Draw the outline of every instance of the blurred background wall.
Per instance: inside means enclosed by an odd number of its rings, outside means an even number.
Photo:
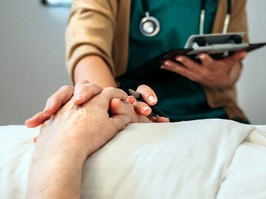
[[[23,124],[28,117],[42,109],[48,96],[49,96],[63,84],[71,84],[65,68],[64,32],[67,18],[69,12],[69,8],[50,8],[42,6],[38,0],[16,1],[18,0],[10,0],[6,1],[0,1],[0,17],[1,21],[0,30],[0,125],[17,124]],[[266,55],[266,47],[250,53],[245,60],[245,66],[240,80],[237,85],[239,90],[239,102],[251,120],[255,124],[266,124],[266,63],[265,59]],[[247,7],[251,42],[257,42],[266,41],[266,28],[264,20],[266,17],[266,0],[249,0]]]
[[[252,123],[257,124],[266,124],[266,58],[266,47],[258,50],[250,53],[245,59],[244,64],[244,69],[240,80],[238,83],[238,96],[240,104],[249,117]],[[266,15],[265,9],[266,9],[266,0],[247,0],[248,4],[247,5],[248,18],[249,24],[249,28],[250,42],[266,42],[266,27],[265,23]]]

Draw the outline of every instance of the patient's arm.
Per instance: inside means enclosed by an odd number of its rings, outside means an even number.
[[[27,190],[27,198],[52,199],[65,198],[80,198],[80,193],[82,177],[82,171],[84,163],[87,157],[101,147],[113,137],[130,122],[136,122],[148,118],[134,113],[134,107],[126,100],[128,96],[121,90],[113,88],[104,89],[100,94],[101,89],[91,83],[90,87],[96,96],[92,96],[91,100],[81,105],[76,105],[73,98],[72,98],[59,110],[55,116],[43,124],[42,128],[42,132],[39,137],[33,157],[29,175]],[[115,114],[109,115],[109,105],[112,104],[112,107],[119,106],[116,110],[120,110]]]
[[[64,86],[62,87],[50,97],[48,99],[44,110],[38,113],[26,121],[25,124],[28,127],[35,127],[40,125],[53,116],[60,108],[62,106],[70,100],[73,95],[74,104],[80,105],[88,101],[94,94],[103,88],[99,87],[95,90],[91,89],[91,84],[88,84],[88,81],[80,81],[74,86],[76,87],[70,86]],[[151,112],[151,108],[147,105],[153,105],[157,103],[157,99],[156,95],[151,88],[145,85],[142,85],[138,87],[137,91],[140,92],[148,104],[142,102],[138,102],[131,96],[126,100],[133,104],[136,112],[145,116],[149,116]],[[159,117],[150,117],[148,118],[154,122],[169,122],[169,118]],[[113,111],[120,111],[112,108]]]

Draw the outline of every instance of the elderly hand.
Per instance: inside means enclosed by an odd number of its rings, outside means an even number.
[[[54,114],[72,98],[74,104],[79,105],[83,104],[84,103],[94,96],[100,93],[103,89],[101,87],[94,85],[96,84],[91,84],[87,81],[81,81],[77,83],[75,87],[66,85],[61,87],[61,88],[48,98],[44,110],[36,114],[32,117],[25,121],[25,125],[30,128],[33,128],[38,126],[42,124],[46,121],[50,119]]]
[[[87,83],[93,94],[89,100],[81,105],[74,104],[76,99],[72,98],[59,109],[59,111],[43,124],[41,130],[35,149],[29,174],[26,198],[80,198],[80,192],[82,171],[86,158],[104,145],[130,122],[139,119],[137,114],[133,115],[132,112],[135,113],[132,104],[126,101],[128,96],[124,91],[114,88],[107,88],[100,91],[99,87],[93,84]],[[120,112],[115,114],[110,114],[110,107],[119,105]],[[48,181],[50,186],[46,187]]]
[[[64,141],[70,144],[76,145],[82,149],[81,151],[86,151],[83,155],[87,156],[102,146],[114,136],[118,132],[124,128],[128,123],[138,121],[141,117],[134,113],[134,107],[128,102],[126,102],[127,94],[122,90],[114,88],[109,88],[103,89],[101,93],[98,93],[99,89],[98,86],[89,83],[90,88],[96,95],[91,96],[90,100],[80,105],[75,105],[75,99],[71,98],[56,114],[42,125],[41,132],[38,139],[38,143],[48,139],[50,137],[55,140],[59,140],[58,144]],[[121,106],[120,111],[110,115],[110,104]]]
[[[198,63],[189,58],[185,56],[176,56],[176,60],[182,64],[179,64],[169,60],[165,61],[161,68],[177,73],[191,80],[199,83],[207,87],[217,89],[229,87],[235,84],[238,79],[239,79],[242,67],[240,62],[248,53],[244,51],[240,51],[242,52],[237,52],[230,56],[220,60],[216,60],[212,58],[207,54],[200,54],[199,57],[202,63]]]
[[[30,128],[36,127],[42,124],[46,121],[50,119],[53,115],[73,97],[73,103],[77,105],[81,105],[86,102],[90,100],[93,96],[99,93],[103,90],[101,87],[91,84],[87,81],[80,81],[74,86],[76,87],[70,86],[62,86],[59,90],[49,97],[46,103],[44,110],[38,113],[32,117],[25,121],[25,125]],[[151,112],[151,108],[147,105],[153,105],[157,103],[157,99],[156,95],[151,88],[145,85],[142,85],[138,87],[137,91],[141,93],[148,104],[141,102],[136,101],[131,95],[127,100],[134,106],[136,113],[146,116],[149,116]],[[169,122],[169,118],[159,117],[150,117],[148,118],[154,122]],[[115,110],[112,107],[112,111],[118,112],[121,110]],[[143,117],[142,120],[132,120],[135,121],[143,121]],[[93,85],[94,89],[91,89]],[[120,107],[119,105],[115,107]]]

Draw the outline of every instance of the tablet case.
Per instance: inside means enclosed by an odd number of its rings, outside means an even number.
[[[141,65],[116,78],[116,82],[122,81],[128,79],[134,79],[151,78],[158,75],[170,75],[170,71],[160,69],[160,67],[165,60],[171,60],[176,62],[175,57],[179,55],[185,55],[198,62],[201,62],[198,58],[198,53],[207,53],[215,59],[221,59],[231,55],[237,51],[244,50],[249,52],[262,47],[266,45],[266,42],[262,43],[253,43],[251,44],[242,42],[242,37],[245,33],[239,32],[238,33],[218,34],[192,35],[188,40],[184,49],[173,49],[162,53],[158,55]]]

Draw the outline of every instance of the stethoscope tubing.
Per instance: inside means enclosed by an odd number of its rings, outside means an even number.
[[[142,2],[142,7],[145,14],[145,16],[141,19],[139,27],[140,31],[144,36],[148,37],[152,37],[157,35],[160,31],[160,21],[155,17],[150,15],[147,1],[145,0],[141,0]],[[202,0],[201,4],[200,21],[199,30],[199,34],[204,34],[204,25],[205,17],[206,3],[207,1],[206,0]],[[227,5],[226,16],[224,22],[223,33],[227,33],[227,31],[229,24],[231,13],[231,0],[227,0]]]

